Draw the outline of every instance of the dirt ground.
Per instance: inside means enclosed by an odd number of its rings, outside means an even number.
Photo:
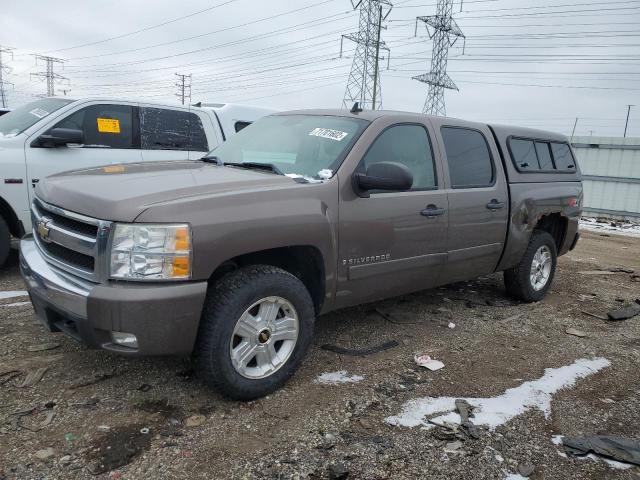
[[[28,300],[23,297],[0,300],[0,479],[34,479],[117,478],[130,479],[200,478],[399,479],[502,479],[533,467],[531,479],[640,479],[640,468],[617,469],[599,460],[567,458],[551,440],[554,435],[608,434],[640,438],[640,317],[614,323],[595,317],[640,298],[640,285],[627,273],[588,275],[579,272],[620,265],[640,272],[640,238],[586,232],[575,251],[561,258],[553,289],[543,303],[519,305],[505,296],[501,274],[334,313],[318,319],[315,341],[304,364],[286,387],[266,398],[248,403],[229,402],[197,381],[187,359],[128,359],[106,352],[89,350],[63,335],[45,332],[29,305],[11,305]],[[406,401],[423,397],[491,397],[542,376],[546,370],[597,357],[607,358],[611,365],[554,394],[549,415],[533,407],[492,431],[480,428],[476,439],[445,428],[404,427],[389,424],[384,418],[399,414]],[[320,348],[326,344],[349,348],[364,348],[392,340],[397,346],[368,356],[348,356]],[[0,273],[0,291],[24,290],[14,257]],[[331,385],[316,383],[319,374],[340,371],[364,377],[360,382]],[[414,353],[424,351],[446,364],[442,370],[429,371],[414,364]],[[46,368],[43,377],[32,386],[21,387],[28,373]],[[567,327],[583,331],[585,338],[566,334]]]

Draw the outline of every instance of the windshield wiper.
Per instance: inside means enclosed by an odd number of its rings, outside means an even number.
[[[225,165],[223,161],[218,157],[214,155],[205,155],[198,160],[209,163],[213,163],[219,166],[223,166]]]
[[[253,169],[265,170],[278,175],[285,175],[283,171],[279,169],[276,165],[271,163],[251,162],[228,162],[223,164],[226,166],[231,166],[240,168]]]

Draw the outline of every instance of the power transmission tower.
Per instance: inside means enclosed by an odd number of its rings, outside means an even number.
[[[0,103],[1,107],[6,108],[8,107],[8,102],[5,89],[7,85],[13,85],[12,83],[5,81],[3,77],[4,73],[9,73],[10,71],[9,67],[5,66],[3,62],[3,53],[10,54],[13,59],[13,48],[6,47],[0,46]]]
[[[64,59],[41,55],[35,55],[36,63],[40,60],[45,62],[47,71],[43,72],[32,73],[31,76],[46,79],[47,85],[47,91],[46,96],[50,97],[55,96],[55,82],[62,80],[69,80],[65,77],[54,72],[54,65],[58,64],[62,65],[65,61]]]
[[[452,17],[453,0],[438,0],[436,15],[428,16],[420,16],[416,18],[416,36],[418,21],[425,22],[429,38],[433,39],[431,66],[430,72],[412,78],[429,85],[427,98],[423,108],[423,114],[446,115],[444,95],[444,89],[459,89],[446,72],[448,57],[448,50],[456,41],[460,37],[464,38],[464,35]],[[431,26],[433,31],[428,30]]]
[[[187,98],[190,103],[191,97],[191,81],[192,75],[181,74],[175,73],[179,80],[175,85],[179,88],[179,93],[175,95],[181,99],[181,104],[184,105]]]
[[[357,33],[343,35],[341,39],[341,57],[343,42],[345,38],[357,44],[343,101],[343,108],[350,108],[354,102],[359,102],[360,107],[364,109],[370,108],[374,110],[382,108],[379,66],[380,62],[380,51],[384,49],[388,54],[389,50],[384,41],[380,39],[383,20],[387,18],[393,6],[389,0],[351,0],[352,7],[359,10],[359,29]]]

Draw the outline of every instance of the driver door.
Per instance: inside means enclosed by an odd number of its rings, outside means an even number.
[[[30,200],[33,200],[34,188],[40,180],[50,175],[66,171],[111,164],[136,162],[141,160],[137,106],[131,103],[98,103],[82,106],[54,124],[50,124],[30,137],[25,144],[25,154],[29,184]],[[84,137],[84,144],[50,148],[35,146],[33,141],[53,128],[68,128],[82,130]]]
[[[339,274],[336,298],[337,306],[342,307],[437,286],[441,270],[447,258],[448,202],[444,189],[439,157],[434,151],[433,136],[430,125],[415,117],[406,122],[387,124],[388,120],[380,119],[365,132],[358,145],[371,145],[365,151],[349,156],[354,168],[341,168],[347,176],[341,179],[341,200],[339,216]],[[364,172],[369,165],[377,162],[398,162],[408,167],[415,179],[410,191],[371,191],[368,199],[356,195],[350,181],[353,171]]]

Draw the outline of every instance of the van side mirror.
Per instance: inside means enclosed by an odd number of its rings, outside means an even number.
[[[352,179],[354,189],[358,195],[365,198],[369,196],[368,191],[373,190],[404,191],[408,190],[412,187],[413,181],[413,176],[409,169],[404,165],[394,162],[380,162],[372,164],[368,167],[365,173],[354,173]]]
[[[51,148],[62,146],[66,146],[69,144],[84,144],[84,135],[82,130],[65,128],[54,128],[39,137],[33,145],[38,147]]]

